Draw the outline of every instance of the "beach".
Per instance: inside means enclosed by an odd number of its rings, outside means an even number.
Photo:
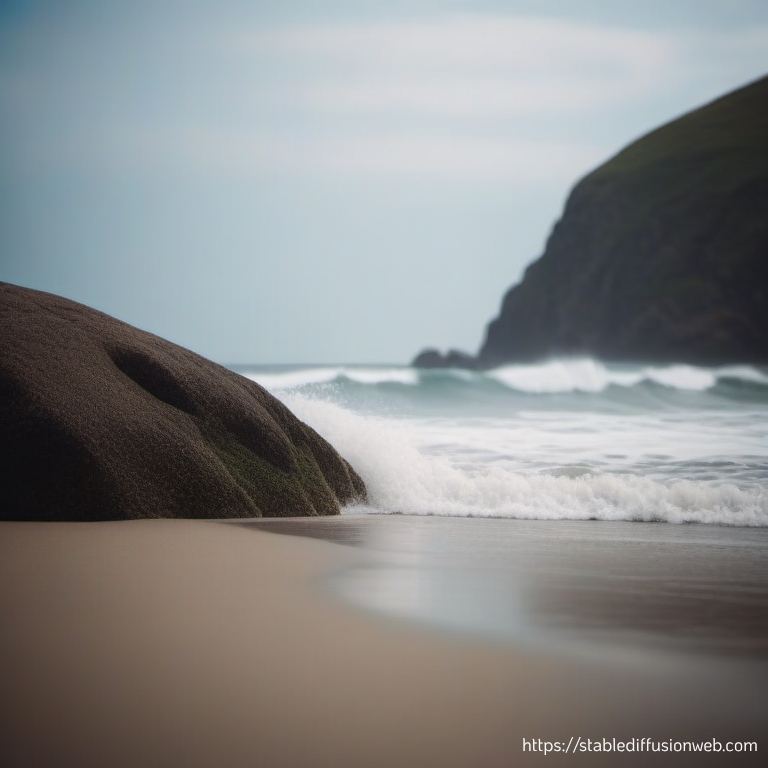
[[[0,768],[450,768],[763,766],[768,741],[768,3],[561,2],[196,2],[0,3],[1,198],[0,289]]]
[[[767,731],[764,621],[766,536],[719,538],[712,526],[677,526],[660,560],[642,556],[660,547],[633,543],[614,530],[602,540],[603,566],[589,546],[603,523],[592,523],[588,536],[566,531],[547,556],[534,557],[549,538],[513,526],[526,521],[463,519],[464,531],[428,530],[425,518],[373,515],[306,520],[256,521],[261,530],[214,522],[156,520],[89,524],[2,523],[0,534],[2,732],[0,762],[8,766],[438,766],[579,765],[757,765],[760,753],[734,755],[649,752],[550,754],[524,749],[524,739],[568,743],[570,739],[757,741]],[[725,629],[710,615],[709,644],[691,643],[688,636],[707,632],[697,610],[681,613],[675,632],[685,641],[678,649],[625,638],[620,629],[646,630],[669,627],[664,601],[627,599],[621,626],[611,625],[614,610],[585,599],[550,635],[577,625],[573,616],[587,617],[587,632],[577,644],[534,640],[502,631],[495,637],[484,625],[440,624],[462,602],[444,602],[436,620],[428,599],[404,616],[388,605],[361,605],[343,586],[371,573],[414,567],[414,554],[438,596],[440,584],[456,585],[480,562],[497,594],[514,598],[519,578],[509,566],[515,551],[533,555],[521,571],[541,588],[539,617],[555,615],[554,583],[588,594],[577,565],[580,553],[611,581],[628,561],[626,576],[652,583],[660,562],[666,582],[706,591],[720,574],[719,604],[744,607],[730,612]],[[618,655],[567,650],[571,647],[619,648]],[[684,556],[676,580],[668,580],[676,549]],[[653,526],[634,525],[639,539],[654,539]],[[682,530],[699,539],[692,548],[676,538]],[[439,550],[453,537],[454,551]],[[589,634],[598,622],[604,635]]]

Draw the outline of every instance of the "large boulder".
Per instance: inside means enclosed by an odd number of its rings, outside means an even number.
[[[181,347],[80,304],[54,295],[0,283],[0,442],[4,459],[0,463],[0,520],[110,520],[155,517],[215,518],[336,514],[342,504],[365,497],[365,485],[348,463],[320,436],[259,385]]]

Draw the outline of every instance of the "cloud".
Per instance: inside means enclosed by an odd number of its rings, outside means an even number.
[[[294,137],[229,129],[210,129],[188,126],[165,130],[129,129],[115,135],[122,150],[116,154],[114,146],[105,150],[105,158],[119,154],[131,166],[140,158],[154,166],[194,167],[215,175],[247,177],[266,172],[302,175],[314,173],[354,176],[454,179],[499,180],[525,186],[554,182],[566,183],[587,170],[606,155],[603,147],[559,140],[486,139],[459,135],[355,135],[344,137]]]
[[[608,63],[634,69],[643,68],[651,61],[663,62],[671,51],[672,38],[664,34],[547,18],[459,15],[416,22],[321,25],[279,28],[267,31],[234,35],[228,38],[227,45],[235,45],[242,53],[257,52],[315,58],[342,65],[395,68],[411,70],[414,66],[432,68],[444,72],[453,69],[534,69],[559,72],[564,68],[604,67]]]
[[[163,148],[156,137],[150,138],[161,156],[173,151],[179,159],[191,159],[218,172],[233,174],[247,174],[259,171],[281,171],[301,174],[315,172],[351,175],[358,174],[385,177],[400,176],[450,178],[504,179],[526,185],[571,180],[575,174],[583,172],[605,155],[602,148],[564,141],[523,141],[511,139],[490,140],[458,135],[373,135],[332,138],[289,138],[268,134],[257,135],[243,132],[202,131],[193,129],[168,135],[169,146]]]
[[[768,68],[768,26],[697,34],[633,29],[563,19],[463,14],[387,23],[350,22],[263,26],[141,34],[140,45],[129,35],[113,46],[72,38],[51,61],[35,52],[33,69],[0,73],[0,101],[9,117],[8,163],[40,169],[48,165],[86,166],[106,173],[147,172],[162,168],[231,176],[266,173],[301,173],[506,180],[515,184],[568,183],[627,141],[670,115],[670,105],[682,112]],[[60,49],[29,42],[30,51]]]
[[[384,80],[365,83],[323,83],[297,96],[308,104],[322,110],[344,112],[406,112],[439,116],[485,118],[495,116],[503,117],[544,116],[583,111],[599,106],[608,101],[626,97],[626,89],[619,83],[600,83],[571,80],[562,77],[549,79],[545,82],[524,79],[472,78],[464,77],[460,79],[426,80]]]
[[[225,44],[243,56],[269,56],[295,67],[301,61],[308,76],[305,82],[293,82],[285,94],[286,100],[312,108],[348,112],[408,111],[415,114],[501,116],[584,111],[606,103],[630,99],[657,81],[659,74],[676,66],[679,51],[671,35],[550,19],[474,16],[464,15],[427,21],[381,24],[350,24],[291,27],[229,37]]]
[[[717,84],[714,89],[732,87],[742,78],[755,76],[768,69],[768,25],[715,32],[676,32],[636,29],[564,19],[463,14],[418,21],[289,25],[266,30],[231,33],[220,38],[220,46],[246,69],[252,66],[255,76],[264,65],[281,77],[279,89],[253,90],[251,98],[297,110],[351,117],[408,116],[415,118],[489,118],[573,116],[656,98],[701,79]],[[250,98],[246,88],[242,95],[245,102]]]

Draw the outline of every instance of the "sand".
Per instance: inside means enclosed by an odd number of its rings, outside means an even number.
[[[682,755],[545,755],[522,751],[523,739],[562,740],[585,738],[757,739],[767,731],[765,664],[759,659],[719,660],[704,656],[668,664],[621,664],[436,627],[359,608],[339,598],[329,586],[341,574],[379,565],[370,551],[212,522],[153,520],[111,523],[4,523],[0,525],[0,696],[2,700],[0,764],[11,767],[172,766],[224,768],[231,766],[448,767],[564,764],[575,765],[757,765],[760,756]]]

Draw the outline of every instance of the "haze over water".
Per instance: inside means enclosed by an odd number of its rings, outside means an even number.
[[[370,507],[347,510],[358,512],[548,519],[692,522],[744,526],[768,526],[768,419],[768,372],[744,365],[712,369],[681,365],[660,366],[610,365],[584,359],[509,366],[489,371],[423,370],[394,366],[272,366],[241,370],[283,400],[297,415],[326,437],[361,474],[370,493]]]

